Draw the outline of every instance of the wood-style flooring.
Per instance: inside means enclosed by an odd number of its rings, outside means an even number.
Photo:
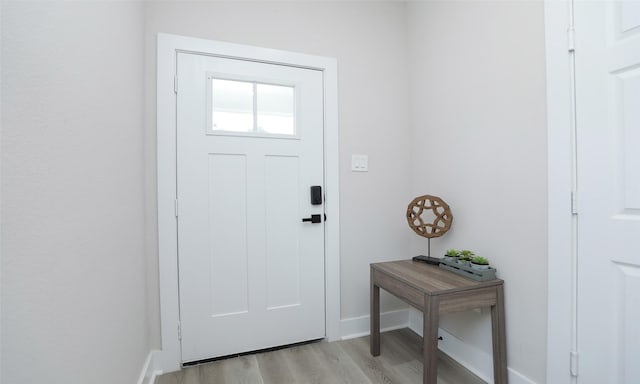
[[[156,380],[156,384],[310,384],[422,384],[422,338],[407,328],[381,334],[381,355],[373,358],[369,352],[369,336],[329,343],[324,341],[296,346],[279,350],[236,357],[185,368],[180,371],[159,376]],[[484,382],[469,372],[446,355],[440,354],[438,369],[438,384],[480,384]]]

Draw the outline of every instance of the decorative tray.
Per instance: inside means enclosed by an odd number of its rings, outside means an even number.
[[[478,281],[488,281],[496,279],[496,269],[491,267],[485,270],[480,270],[455,262],[445,261],[444,259],[440,261],[439,267],[468,278]]]

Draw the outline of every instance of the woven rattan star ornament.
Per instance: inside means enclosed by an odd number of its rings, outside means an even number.
[[[450,229],[453,219],[450,207],[446,202],[439,197],[430,195],[425,195],[414,198],[408,205],[406,215],[408,223],[412,230],[417,234],[428,239],[428,256],[430,256],[430,242],[431,238],[441,237]]]

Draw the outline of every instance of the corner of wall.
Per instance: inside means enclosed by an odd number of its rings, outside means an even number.
[[[427,192],[442,196],[454,210],[454,224],[451,231],[431,248],[437,253],[449,247],[469,247],[490,258],[505,282],[506,321],[509,325],[508,343],[510,372],[514,382],[544,382],[547,368],[547,277],[551,276],[547,266],[548,217],[547,186],[548,177],[545,75],[544,66],[544,23],[543,4],[539,2],[410,2],[408,15],[410,76],[412,80],[410,89],[412,138],[413,170],[412,190],[416,193]],[[463,319],[443,325],[464,342],[464,350],[474,348],[480,353],[492,350],[481,330],[471,326],[472,314],[460,314],[470,319],[468,328]],[[440,159],[445,166],[433,166],[424,159]],[[517,46],[526,42],[527,52],[515,54]],[[516,258],[511,256],[523,248],[527,254]],[[513,368],[528,376],[520,381]],[[527,209],[521,209],[523,199],[527,201]],[[521,276],[521,270],[527,270],[527,279]],[[535,311],[539,316],[528,316],[529,311]],[[494,225],[499,225],[503,230],[495,232]]]
[[[157,363],[159,350],[151,350],[148,355],[141,370],[141,372],[137,384],[154,384],[156,378],[163,373],[161,369],[157,369],[158,364]]]
[[[2,229],[2,218],[0,215],[0,347],[2,344],[2,322],[3,322],[1,301],[2,295]],[[2,110],[1,105],[5,105],[2,102],[2,86],[3,82],[2,75],[2,49],[0,48],[0,170],[2,169],[2,150],[1,152],[2,143],[1,139],[2,135]],[[2,382],[2,348],[0,348],[0,382]],[[0,25],[2,25],[2,15],[4,4],[6,2],[0,2]],[[0,27],[0,47],[3,46],[2,41],[2,30]],[[1,190],[0,193],[0,213],[2,205]],[[2,180],[2,175],[0,171],[0,180]]]

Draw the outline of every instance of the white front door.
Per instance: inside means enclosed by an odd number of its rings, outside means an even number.
[[[575,2],[577,135],[579,212],[578,217],[578,383],[583,384],[601,384],[606,383],[629,384],[640,383],[640,2]]]
[[[323,186],[323,76],[321,71],[279,65],[179,52],[177,62],[177,186],[179,284],[182,360],[188,362],[325,337],[324,221],[322,201],[312,204],[310,186]],[[314,215],[320,222],[301,221]]]

